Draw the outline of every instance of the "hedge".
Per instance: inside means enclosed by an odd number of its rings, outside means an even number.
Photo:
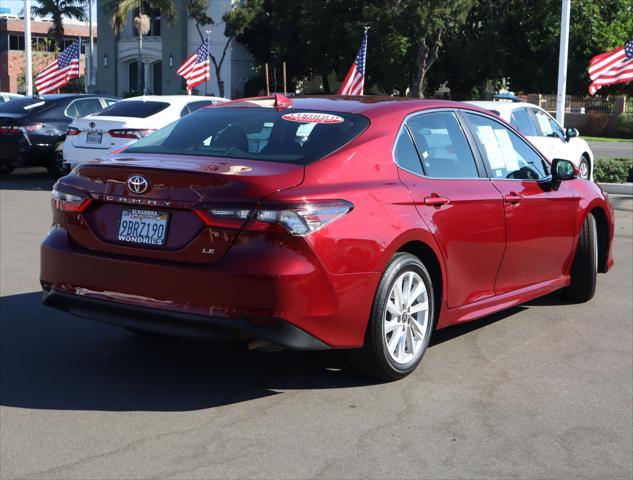
[[[599,158],[595,160],[594,171],[594,178],[595,182],[613,183],[633,182],[633,159],[617,158]]]

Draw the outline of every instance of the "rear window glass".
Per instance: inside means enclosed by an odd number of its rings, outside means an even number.
[[[369,124],[369,120],[362,115],[336,112],[322,112],[293,109],[277,110],[273,108],[233,108],[221,108],[201,109],[141,140],[126,149],[126,153],[147,153],[193,155],[261,160],[286,163],[307,164],[328,155],[357,137]]]
[[[138,118],[146,118],[162,111],[171,105],[167,102],[149,101],[120,101],[105,109],[96,115],[103,116],[131,117]]]
[[[43,110],[46,108],[50,107],[51,104],[40,98],[34,98],[30,97],[28,98],[19,98],[3,104],[0,104],[0,112],[9,113],[23,113]]]

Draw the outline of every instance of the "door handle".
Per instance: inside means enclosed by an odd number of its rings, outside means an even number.
[[[434,206],[438,207],[448,203],[449,199],[445,197],[441,197],[436,195],[432,195],[432,196],[424,198],[424,204],[430,206]]]
[[[504,200],[506,203],[515,204],[519,203],[522,199],[522,196],[513,192],[510,193],[504,196]]]

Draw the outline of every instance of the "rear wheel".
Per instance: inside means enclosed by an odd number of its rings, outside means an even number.
[[[565,291],[566,297],[570,300],[577,302],[585,302],[590,300],[594,296],[596,287],[598,263],[598,242],[597,229],[595,217],[590,213],[585,220],[580,235],[577,251],[571,269],[571,282]]]
[[[586,155],[583,154],[579,162],[579,176],[584,179],[589,179],[590,177],[590,167],[589,160]]]
[[[55,146],[54,153],[53,157],[49,161],[47,168],[49,175],[53,177],[58,178],[67,174],[68,173],[68,169],[64,167],[63,150],[63,142],[58,142]]]
[[[387,381],[400,379],[412,372],[420,362],[429,344],[434,318],[434,298],[431,278],[424,264],[416,257],[407,253],[398,253],[390,261],[382,277],[375,297],[370,320],[367,329],[364,348],[352,353],[352,362],[355,367],[370,375]]]

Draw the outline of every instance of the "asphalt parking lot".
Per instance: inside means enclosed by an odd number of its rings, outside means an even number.
[[[611,158],[629,158],[633,159],[633,143],[627,142],[613,142],[589,141],[588,143],[596,158],[604,157]]]
[[[556,294],[473,323],[437,332],[420,368],[404,381],[388,384],[371,384],[347,371],[342,356],[336,353],[260,353],[200,342],[139,338],[121,329],[78,319],[41,307],[38,278],[39,244],[49,227],[49,180],[35,169],[0,180],[0,478],[101,479],[122,478],[519,478],[631,478],[633,474],[633,386],[633,198],[611,197],[617,211],[614,270],[600,277],[595,299],[588,304],[568,305]]]

